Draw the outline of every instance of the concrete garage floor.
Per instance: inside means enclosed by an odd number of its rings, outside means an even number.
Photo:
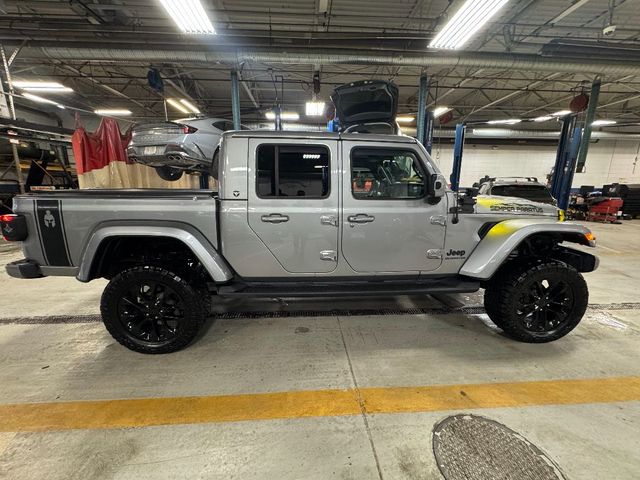
[[[52,278],[23,282],[0,275],[0,479],[188,478],[245,479],[441,479],[432,451],[431,431],[435,423],[451,414],[468,411],[508,425],[546,452],[570,479],[632,479],[640,476],[640,327],[637,294],[640,283],[640,221],[614,225],[590,224],[599,240],[600,270],[587,276],[592,305],[581,325],[569,337],[547,345],[526,345],[507,340],[482,314],[442,313],[445,308],[480,305],[480,295],[341,300],[322,304],[294,300],[220,304],[215,307],[224,317],[210,323],[198,342],[181,352],[165,356],[145,356],[128,351],[114,342],[96,318],[103,281],[84,285],[72,279]],[[21,256],[13,246],[0,243],[0,265]],[[396,309],[397,314],[367,315],[364,309]],[[322,316],[299,316],[295,312],[312,310],[328,312]],[[269,316],[242,312],[282,312]],[[425,313],[409,314],[417,306]]]

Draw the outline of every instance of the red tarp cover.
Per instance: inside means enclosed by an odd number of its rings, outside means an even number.
[[[88,133],[83,126],[79,126],[74,133],[72,137],[72,145],[78,174],[81,175],[96,169],[100,169],[106,166],[113,161],[121,161],[129,163],[126,153],[126,148],[131,138],[131,133],[130,129],[125,135],[121,134],[118,124],[114,119],[107,118],[103,118],[97,130],[93,133]]]

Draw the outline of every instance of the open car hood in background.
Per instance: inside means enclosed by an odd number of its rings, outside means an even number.
[[[392,83],[380,80],[360,81],[338,86],[330,97],[336,109],[336,115],[343,129],[353,125],[365,123],[378,122],[393,123],[397,114],[398,98],[398,87]]]

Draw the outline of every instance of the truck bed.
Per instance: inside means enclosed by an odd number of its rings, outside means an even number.
[[[187,229],[204,238],[215,248],[218,235],[216,224],[216,192],[209,190],[133,189],[111,190],[90,190],[41,192],[15,196],[14,201],[14,212],[27,217],[28,237],[23,243],[24,257],[40,265],[43,275],[76,275],[84,253],[92,236],[103,227],[146,227],[150,229],[161,226]]]

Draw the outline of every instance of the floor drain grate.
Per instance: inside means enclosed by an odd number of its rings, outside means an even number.
[[[446,306],[431,308],[388,308],[354,309],[312,310],[266,311],[247,311],[216,313],[212,315],[218,319],[282,318],[301,317],[344,316],[381,316],[404,315],[416,315],[420,314],[435,315],[457,314],[477,315],[486,313],[484,307],[480,305],[471,305],[455,308]],[[101,322],[101,316],[95,315],[63,315],[28,317],[0,318],[0,325],[7,324],[64,324]],[[640,309],[640,303],[614,303],[610,304],[590,304],[588,309],[597,310],[630,310]]]
[[[475,315],[484,314],[486,309],[482,306],[462,306],[464,307],[460,307],[459,311],[464,314]]]
[[[433,432],[433,448],[438,467],[446,480],[556,480],[565,478],[553,461],[534,445],[517,433],[502,424],[480,416],[461,414],[448,417],[436,425]]]

